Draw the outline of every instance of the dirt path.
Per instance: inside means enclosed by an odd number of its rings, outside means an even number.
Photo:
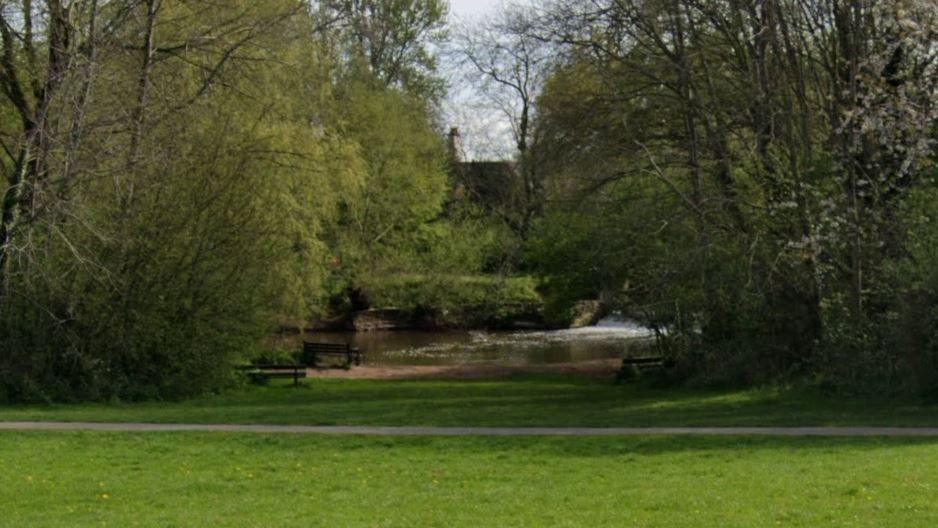
[[[898,437],[938,437],[938,427],[908,428],[886,427],[622,427],[600,428],[576,427],[394,427],[372,426],[333,426],[206,424],[111,423],[81,422],[0,422],[0,430],[79,430],[102,431],[151,432],[186,431],[268,433],[434,436],[623,436],[646,435],[735,435],[827,437],[864,437],[875,436]]]
[[[609,359],[607,360],[594,360],[566,363],[559,363],[536,365],[519,365],[473,364],[430,366],[390,365],[373,366],[369,365],[359,366],[347,370],[341,369],[307,369],[308,377],[364,379],[470,379],[503,378],[518,374],[552,374],[579,375],[593,378],[608,379],[614,377],[621,364],[620,359]]]

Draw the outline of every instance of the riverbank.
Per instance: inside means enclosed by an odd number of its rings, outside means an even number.
[[[389,380],[419,380],[424,379],[447,380],[476,379],[494,379],[537,374],[580,376],[602,380],[611,380],[615,378],[621,365],[621,359],[600,359],[583,361],[534,365],[476,364],[436,365],[365,365],[349,369],[327,368],[315,368],[307,369],[307,377],[318,378]]]
[[[281,322],[285,331],[361,331],[416,330],[428,331],[514,329],[548,329],[568,326],[573,320],[558,320],[545,314],[545,302],[539,290],[539,283],[535,278],[527,276],[436,274],[413,274],[374,275],[360,278],[341,294],[333,298],[320,316],[307,321],[290,320]],[[599,317],[580,316],[580,324],[588,324]]]

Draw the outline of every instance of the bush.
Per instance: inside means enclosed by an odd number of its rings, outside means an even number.
[[[529,277],[516,277],[504,278],[492,276],[438,275],[394,275],[369,279],[361,286],[372,307],[392,307],[426,315],[437,320],[443,326],[499,326],[519,317],[540,316],[542,300],[536,289],[536,281]]]

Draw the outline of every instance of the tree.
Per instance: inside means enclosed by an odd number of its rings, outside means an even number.
[[[468,23],[457,32],[452,44],[452,52],[463,71],[462,77],[474,88],[476,96],[487,106],[502,114],[512,133],[519,163],[521,194],[513,204],[514,211],[501,211],[502,215],[523,238],[528,234],[532,220],[542,211],[543,191],[538,169],[539,160],[529,152],[535,130],[533,123],[537,98],[549,70],[553,49],[537,32],[538,28],[531,13],[517,5],[509,5],[490,18],[477,23]]]
[[[340,50],[348,55],[352,66],[364,65],[378,83],[385,87],[400,87],[413,94],[435,102],[442,94],[442,85],[435,76],[437,61],[430,48],[443,39],[448,7],[444,0],[320,0],[316,4],[321,19],[333,29],[325,35],[336,40]]]
[[[5,46],[7,72],[15,72],[18,86],[8,76],[1,109],[18,109],[28,117],[18,132],[5,129],[6,155],[17,160],[16,182],[6,189],[7,201],[5,290],[0,302],[0,398],[176,397],[218,389],[230,381],[230,363],[246,355],[279,314],[308,310],[322,295],[327,256],[321,233],[337,212],[335,202],[356,177],[355,149],[326,128],[330,76],[321,73],[329,55],[315,48],[308,17],[291,1],[239,2],[223,13],[202,2],[166,1],[70,5],[88,9],[81,35],[95,35],[93,53],[88,50],[91,41],[76,34],[50,54],[69,53],[68,68],[43,81],[54,88],[55,98],[29,96],[23,105],[13,94],[28,81],[24,26],[12,27],[10,20],[24,20],[22,12],[4,21],[14,47]],[[35,11],[53,17],[55,10]]]
[[[652,221],[643,235],[687,247],[680,262],[657,261],[657,269],[638,266],[624,272],[633,308],[665,300],[644,288],[660,283],[677,297],[694,301],[679,312],[694,319],[686,328],[719,358],[750,342],[772,352],[749,364],[773,363],[782,371],[804,367],[826,349],[838,349],[846,335],[866,335],[863,348],[875,349],[880,315],[900,301],[878,288],[907,243],[898,211],[911,190],[924,185],[925,152],[934,136],[935,49],[927,43],[935,33],[934,2],[770,1],[759,3],[685,0],[652,2],[595,0],[587,2],[553,2],[541,25],[567,53],[568,63],[548,82],[548,93],[540,100],[537,127],[544,140],[535,146],[558,159],[551,169],[551,188],[557,193],[576,191],[591,197],[589,203],[620,211],[622,197],[642,201],[670,194],[653,216],[635,201],[631,205]],[[850,330],[845,330],[837,312],[849,298]],[[675,302],[670,317],[676,321],[679,311]],[[622,194],[627,187],[643,192]]]
[[[3,148],[6,158],[0,218],[0,299],[9,296],[12,255],[17,248],[15,237],[24,223],[30,223],[41,210],[40,200],[44,193],[42,186],[48,178],[51,144],[57,102],[67,98],[74,101],[71,129],[80,128],[86,100],[85,91],[72,89],[90,85],[89,70],[80,66],[94,59],[99,40],[110,37],[110,32],[123,23],[128,10],[115,5],[108,21],[98,21],[99,9],[95,1],[76,2],[73,6],[65,6],[58,0],[47,0],[42,11],[29,0],[17,5],[7,2],[0,3],[0,86],[5,105],[19,117],[19,126],[5,130]],[[69,11],[76,13],[81,25],[76,27],[69,21]],[[46,17],[39,22],[34,19],[41,12]],[[67,147],[74,147],[73,142],[67,142]]]
[[[439,217],[448,191],[443,140],[431,128],[425,107],[421,101],[395,90],[370,88],[367,84],[351,84],[340,93],[341,118],[345,123],[342,134],[354,141],[363,167],[362,177],[353,194],[343,201],[341,216],[331,235],[333,248],[341,258],[342,266],[338,271],[348,274],[344,279],[354,284],[357,276],[399,271],[397,267],[409,265],[399,256],[411,254],[415,238],[425,224]]]

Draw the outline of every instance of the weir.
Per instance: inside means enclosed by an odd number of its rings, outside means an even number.
[[[624,353],[633,349],[647,347],[653,335],[651,330],[619,316],[610,316],[600,320],[596,325],[572,329],[504,331],[477,330],[469,331],[413,331],[409,330],[358,332],[315,332],[306,336],[308,340],[312,335],[316,340],[352,344],[366,351],[365,364],[378,365],[445,365],[479,363],[529,365],[621,358]]]

